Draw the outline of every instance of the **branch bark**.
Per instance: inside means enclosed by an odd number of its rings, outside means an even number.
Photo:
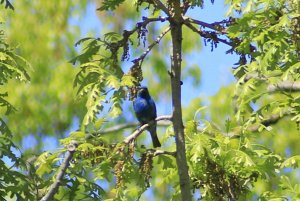
[[[159,43],[164,36],[170,31],[170,27],[169,27],[163,31],[152,44],[148,46],[147,50],[139,57],[137,58],[132,61],[134,63],[140,62],[139,66],[140,65],[142,65],[142,63],[147,55],[155,45]]]
[[[166,120],[170,120],[170,121],[172,120],[172,116],[166,115],[168,116],[161,116],[156,118],[155,121],[152,121],[148,123],[143,125],[139,128],[133,133],[126,138],[125,138],[123,142],[126,144],[128,144],[134,140],[145,130],[150,126],[156,121]]]
[[[284,117],[288,115],[290,113],[286,112],[281,115],[277,114],[275,114],[272,115],[266,119],[263,120],[259,123],[267,127],[271,125],[275,124]],[[261,125],[255,125],[251,126],[248,130],[252,132],[257,132],[259,130],[260,126]]]
[[[130,123],[120,124],[106,129],[101,131],[96,131],[98,132],[93,133],[93,135],[101,135],[106,134],[113,133],[126,129],[131,128],[135,128],[139,126],[140,124],[136,122],[137,123]],[[164,127],[168,126],[170,125],[169,120],[159,120],[159,123],[158,121],[157,126]]]
[[[277,114],[270,115],[270,116],[264,119],[259,123],[254,124],[247,129],[249,131],[254,133],[259,131],[261,124],[265,126],[266,127],[273,125],[277,123],[281,120],[287,116],[291,114],[290,111],[285,111],[287,112],[283,112],[281,115]],[[237,130],[237,131],[225,134],[227,136],[231,138],[239,138],[240,136],[240,130]]]
[[[233,47],[233,44],[230,42],[224,39],[223,39],[216,37],[215,38],[210,35],[212,34],[207,33],[209,32],[204,31],[199,28],[199,29],[194,26],[189,22],[186,22],[185,25],[189,28],[196,33],[197,33],[201,36],[205,38],[209,38],[218,42],[221,42],[229,46]]]
[[[72,158],[77,146],[77,143],[75,142],[72,143],[68,145],[68,150],[65,156],[64,160],[65,161],[61,164],[60,169],[57,174],[56,178],[54,182],[51,186],[48,192],[40,201],[48,201],[52,200],[53,196],[57,193],[58,189],[62,182],[62,180],[64,176]]]
[[[149,149],[148,151],[152,152],[153,156],[156,157],[154,156],[165,155],[169,155],[175,157],[176,157],[176,152],[173,152],[161,150]]]
[[[300,91],[300,82],[296,82],[284,81],[286,82],[281,82],[273,85],[269,85],[267,89],[269,91],[267,92],[283,91],[291,92]]]
[[[226,30],[221,28],[219,27],[221,26],[216,26],[216,23],[212,24],[207,23],[202,21],[187,17],[184,17],[184,21],[185,19],[186,23],[190,23],[197,24],[201,26],[206,27],[210,29],[214,30],[223,34],[227,34]]]
[[[190,180],[188,172],[188,167],[186,158],[185,143],[184,128],[182,120],[181,94],[181,77],[182,45],[182,30],[183,20],[181,14],[180,0],[173,0],[169,2],[173,5],[171,5],[174,10],[174,14],[172,18],[170,18],[172,45],[171,70],[170,74],[171,78],[172,99],[173,111],[173,124],[175,136],[176,146],[176,161],[178,168],[182,201],[192,201],[190,186]]]
[[[159,0],[153,0],[154,5],[161,10],[166,14],[169,16],[170,16],[170,14],[168,8]]]
[[[300,91],[300,82],[292,81],[286,80],[288,81],[282,81],[275,84],[271,84],[267,86],[267,90],[270,94],[271,93],[279,91],[293,92],[297,92]],[[246,76],[245,77],[243,81],[246,82],[250,80],[250,79],[254,79],[264,81],[266,81],[270,78],[263,75],[260,75],[256,73],[251,73],[253,74],[249,74]]]

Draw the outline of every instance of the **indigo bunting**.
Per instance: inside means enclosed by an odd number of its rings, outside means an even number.
[[[133,106],[136,116],[138,120],[142,125],[156,119],[157,115],[156,110],[156,106],[148,91],[147,87],[140,87],[137,93],[137,98],[133,101]],[[155,147],[160,147],[161,145],[157,136],[156,128],[157,126],[156,121],[155,123],[146,129],[150,132],[154,148]]]

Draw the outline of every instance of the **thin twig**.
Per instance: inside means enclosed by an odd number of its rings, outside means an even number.
[[[191,6],[191,3],[189,1],[185,0],[183,0],[182,9],[183,7],[183,15],[185,15],[188,10]]]
[[[185,24],[186,23],[190,23],[197,24],[201,26],[206,27],[221,33],[223,34],[227,34],[226,30],[224,28],[220,28],[222,27],[216,25],[216,23],[211,24],[198,20],[188,17],[184,17]]]
[[[165,151],[163,150],[153,150],[152,149],[154,158],[155,156],[164,155],[169,155],[175,157],[176,157],[176,152]]]
[[[148,123],[143,125],[134,132],[129,136],[126,138],[125,138],[123,142],[126,144],[128,144],[133,141],[145,130],[150,126],[154,124],[155,122],[163,120],[167,120],[172,121],[172,116],[168,115],[164,116],[161,116],[156,118],[155,121],[152,121]]]
[[[158,21],[162,21],[162,22],[166,20],[166,18],[160,17],[155,18],[151,18],[143,17],[143,18],[142,22],[138,22],[136,27],[129,31],[125,30],[124,29],[124,33],[126,33],[126,37],[125,37],[126,39],[128,35],[128,37],[131,35],[135,32],[142,27],[146,27],[149,23]]]
[[[142,22],[138,22],[135,27],[131,30],[124,30],[123,33],[123,38],[121,39],[113,45],[112,50],[117,50],[125,45],[128,41],[131,35],[135,34],[134,33],[142,28],[145,28],[149,23],[159,21],[163,22],[167,19],[163,17],[154,18],[150,18],[144,17],[143,18]]]
[[[58,189],[62,182],[62,180],[64,176],[72,158],[77,146],[77,143],[75,142],[71,142],[68,146],[67,148],[68,150],[64,158],[64,162],[62,163],[58,172],[56,178],[54,182],[51,186],[48,192],[40,201],[48,201],[52,200],[53,196],[57,193]]]
[[[187,23],[184,24],[193,31],[197,33],[201,36],[205,38],[209,38],[215,41],[216,42],[221,42],[230,46],[233,47],[233,44],[230,42],[224,39],[219,38],[217,37],[215,38],[211,37],[211,34],[207,32],[200,29],[198,29],[191,24],[192,23],[187,22]]]
[[[139,126],[140,126],[140,124],[136,122],[137,123],[126,123],[117,125],[106,129],[101,131],[98,131],[92,134],[96,135],[101,135],[106,134],[113,133],[126,129],[131,128],[135,128]],[[170,121],[161,121],[157,123],[157,126],[165,127],[171,125],[169,122]]]
[[[168,8],[159,0],[153,0],[154,5],[161,10],[166,14],[169,16],[171,16],[171,14],[169,12]]]
[[[139,126],[140,124],[136,122],[137,123],[127,123],[121,124],[108,128],[107,129],[98,131],[93,134],[95,135],[101,135],[105,134],[114,133],[125,129],[132,128]]]
[[[139,57],[131,61],[134,63],[140,62],[140,64],[139,64],[141,67],[143,60],[144,62],[144,59],[155,45],[159,43],[164,36],[170,31],[170,27],[169,27],[163,31],[152,44],[150,44],[145,52]]]
[[[285,117],[291,114],[290,111],[285,111],[287,112],[283,112],[280,116],[279,114],[274,114],[263,120],[258,123],[248,127],[247,131],[254,132],[252,133],[258,132],[261,125],[265,126],[266,127],[276,124],[277,122],[281,120]],[[239,138],[240,136],[240,130],[237,131],[228,133],[227,132],[226,136],[232,138]]]
[[[153,157],[161,155],[169,155],[175,157],[176,157],[176,152],[172,152],[163,150],[149,149],[148,149],[144,152],[146,153],[150,153]]]
[[[281,114],[283,115],[276,114],[272,115],[266,119],[262,120],[259,125],[254,125],[250,127],[249,128],[248,130],[252,132],[257,132],[259,130],[260,126],[261,125],[265,125],[263,126],[267,127],[271,125],[275,124],[284,117],[290,113],[285,112],[287,113]]]

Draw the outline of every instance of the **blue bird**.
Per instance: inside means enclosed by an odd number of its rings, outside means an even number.
[[[156,106],[148,91],[147,87],[140,87],[138,90],[137,94],[137,98],[133,101],[133,106],[136,116],[138,120],[142,125],[156,119],[157,115],[156,110]],[[161,145],[157,136],[156,128],[157,126],[156,122],[147,129],[150,132],[154,148],[155,147],[160,147]]]

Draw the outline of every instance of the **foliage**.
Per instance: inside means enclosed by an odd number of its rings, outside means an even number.
[[[245,63],[237,68],[234,73],[238,79],[238,83],[236,89],[238,109],[237,118],[239,120],[245,119],[244,125],[247,126],[260,121],[265,118],[266,114],[277,114],[284,115],[288,113],[293,121],[298,122],[300,109],[299,106],[299,94],[292,94],[293,89],[287,89],[279,86],[284,82],[296,83],[299,79],[299,71],[300,67],[299,56],[300,45],[299,40],[299,22],[300,18],[298,4],[293,1],[268,1],[268,3],[262,2],[247,1],[244,7],[241,2],[233,2],[228,12],[230,14],[235,11],[243,13],[243,17],[237,20],[229,29],[229,38],[239,37],[242,42],[235,48],[243,53],[243,57],[249,55],[249,62]],[[253,113],[253,109],[249,104],[257,102],[265,96],[271,96],[267,98],[272,101],[265,103],[263,102],[261,107]],[[251,44],[255,46],[255,51],[250,49]],[[282,94],[281,98],[276,98],[278,93]],[[252,114],[248,117],[246,114]]]
[[[0,196],[1,200],[5,200],[7,196],[11,198],[15,198],[19,200],[34,199],[35,197],[33,190],[35,187],[33,183],[34,179],[28,177],[20,172],[20,169],[26,168],[25,162],[22,158],[18,157],[16,153],[18,149],[14,142],[12,140],[13,136],[7,125],[7,116],[16,111],[15,107],[5,99],[8,95],[8,92],[3,92],[3,86],[7,84],[10,79],[15,79],[19,81],[27,82],[31,79],[28,74],[30,67],[29,63],[23,58],[16,54],[14,49],[9,46],[5,39],[5,35],[4,30],[0,29],[0,87],[1,91],[0,96],[0,109],[1,113],[0,124],[0,169],[1,173],[0,182]],[[5,161],[10,161],[12,167],[8,167]],[[7,6],[11,4],[6,4]],[[9,3],[8,1],[5,3]]]
[[[281,157],[273,153],[268,148],[258,144],[253,144],[246,138],[241,139],[231,138],[214,128],[209,122],[205,122],[204,129],[200,132],[197,131],[197,125],[201,122],[194,120],[187,122],[186,132],[187,136],[187,149],[191,151],[188,153],[191,178],[193,182],[193,189],[201,189],[202,194],[201,197],[205,200],[225,200],[230,199],[237,200],[242,199],[250,191],[250,187],[259,179],[267,180],[274,175],[279,168],[281,163]]]
[[[74,25],[69,25],[70,18],[75,18],[79,15],[84,13],[87,3],[82,1],[35,2],[28,1],[15,1],[14,6],[17,12],[6,10],[1,11],[1,17],[6,21],[7,37],[7,41],[30,63],[32,67],[30,84],[21,84],[12,80],[5,86],[5,90],[9,91],[10,95],[7,100],[15,106],[18,111],[7,118],[10,123],[9,127],[14,134],[14,141],[19,144],[22,144],[25,136],[37,139],[36,146],[31,148],[33,152],[38,152],[44,149],[42,136],[63,136],[64,131],[68,129],[76,117],[77,118],[82,117],[85,111],[83,105],[74,100],[74,92],[71,84],[77,71],[66,61],[76,55],[76,51],[74,47],[74,42],[80,33],[75,20]],[[20,122],[24,122],[24,126],[19,126]]]
[[[20,81],[29,81],[29,76],[27,72],[30,66],[27,62],[27,61],[13,52],[13,51],[5,41],[4,36],[4,31],[0,29],[0,69],[1,73],[0,82],[0,86],[3,87],[3,85],[7,83],[9,79],[15,78]],[[4,99],[9,95],[7,94],[9,93],[5,92],[0,94],[0,104],[3,109],[1,109],[3,113],[3,114],[7,115],[16,110],[15,109],[7,100]],[[1,130],[1,133],[8,132],[4,128],[6,128],[4,120],[1,117],[0,121],[1,121],[3,125],[3,130]]]
[[[105,35],[103,41],[99,38],[95,39],[91,38],[86,38],[81,40],[76,43],[78,45],[84,42],[89,42],[83,53],[72,60],[73,64],[78,60],[81,64],[81,68],[75,78],[74,85],[76,87],[78,86],[77,96],[81,97],[88,94],[88,99],[86,105],[88,111],[85,116],[82,124],[85,126],[91,122],[95,122],[96,116],[104,107],[103,104],[107,103],[111,105],[109,111],[109,117],[115,118],[121,114],[121,110],[120,106],[122,102],[122,98],[125,99],[125,93],[122,87],[130,87],[134,85],[134,78],[128,75],[125,75],[117,64],[118,60],[118,54],[115,50],[119,48],[119,44],[120,36],[115,33],[109,33]],[[128,44],[124,44],[124,50]],[[111,54],[108,52],[105,50],[110,50]],[[126,51],[122,57],[125,57]],[[112,95],[108,93],[112,91]],[[109,97],[107,101],[106,96]]]

